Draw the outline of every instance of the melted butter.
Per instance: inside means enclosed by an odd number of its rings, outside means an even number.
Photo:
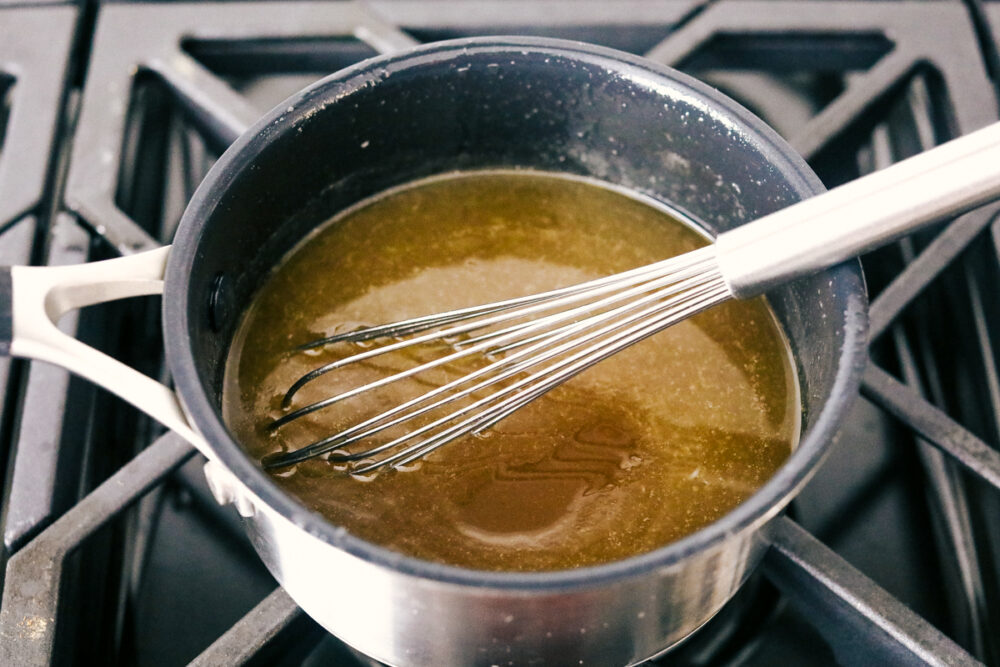
[[[480,436],[470,436],[444,446],[411,469],[352,479],[321,458],[276,473],[275,480],[310,508],[362,538],[417,557],[478,569],[551,570],[601,563],[652,550],[713,522],[752,494],[785,461],[798,434],[799,414],[796,383],[786,344],[763,300],[729,303],[673,327],[601,363],[527,406]],[[589,183],[549,175],[496,172],[443,177],[394,191],[341,215],[297,247],[269,278],[245,316],[229,357],[223,403],[226,421],[253,457],[304,446],[479,366],[467,361],[311,415],[270,434],[265,426],[279,414],[282,394],[301,374],[353,351],[344,343],[308,353],[289,353],[296,345],[343,330],[527,294],[603,276],[704,246],[705,239],[657,207]],[[442,352],[416,349],[338,371],[306,386],[294,400],[297,408]],[[397,429],[378,437],[381,443],[404,432]]]

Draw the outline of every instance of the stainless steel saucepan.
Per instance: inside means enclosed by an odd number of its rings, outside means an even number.
[[[267,273],[294,244],[339,210],[395,185],[439,172],[502,167],[564,172],[596,178],[654,196],[717,234],[823,190],[805,163],[768,127],[725,96],[675,71],[612,50],[557,40],[491,38],[450,41],[367,61],[322,80],[274,109],[226,151],[194,195],[171,248],[93,264],[50,268],[16,267],[0,272],[0,339],[10,354],[59,364],[118,394],[193,443],[207,457],[206,474],[219,501],[234,503],[260,556],[292,597],[331,633],[382,662],[398,665],[491,664],[629,664],[664,651],[700,627],[736,592],[766,550],[768,526],[815,470],[856,391],[865,359],[867,308],[863,281],[856,261],[767,294],[793,348],[804,403],[803,436],[791,458],[761,490],[721,520],[673,544],[620,562],[559,572],[509,573],[473,571],[414,559],[362,541],[299,505],[246,456],[219,416],[225,358],[238,320]],[[174,391],[59,332],[54,323],[66,311],[102,301],[162,292],[166,356],[175,384]]]

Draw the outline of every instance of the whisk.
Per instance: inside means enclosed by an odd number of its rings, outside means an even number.
[[[367,343],[370,348],[312,370],[293,383],[282,400],[286,413],[269,425],[271,431],[344,400],[470,357],[483,363],[479,368],[299,449],[267,455],[261,463],[267,469],[286,467],[322,455],[354,474],[407,466],[437,449],[468,434],[481,433],[556,386],[602,360],[670,326],[729,299],[754,297],[781,283],[820,270],[884,244],[929,223],[959,213],[1000,196],[1000,124],[995,124],[835,189],[719,235],[713,244],[666,260],[607,277],[538,294],[333,335],[301,346],[299,352],[339,343]],[[293,399],[305,385],[337,369],[395,351],[445,341],[441,356],[366,384],[292,410]],[[402,432],[386,442],[369,444],[381,434]]]

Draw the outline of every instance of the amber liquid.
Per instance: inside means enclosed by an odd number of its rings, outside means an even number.
[[[787,345],[764,300],[728,303],[664,331],[582,373],[479,436],[468,436],[436,451],[411,470],[386,472],[359,478],[343,474],[342,466],[319,458],[275,473],[275,481],[307,506],[357,536],[413,556],[471,568],[498,570],[553,570],[597,564],[649,551],[690,533],[721,517],[760,487],[788,457],[798,433],[800,413],[796,380]],[[512,171],[453,175],[417,183],[371,200],[339,216],[297,247],[269,278],[246,315],[232,347],[226,375],[223,412],[230,427],[254,458],[303,446],[387,408],[415,392],[437,386],[477,366],[474,359],[379,394],[351,400],[269,433],[266,425],[282,413],[281,395],[303,373],[352,352],[345,343],[306,353],[289,351],[295,346],[334,332],[537,292],[633,268],[700,247],[706,239],[656,205],[577,179]],[[440,350],[418,350],[323,376],[296,396],[294,408],[390,373]]]

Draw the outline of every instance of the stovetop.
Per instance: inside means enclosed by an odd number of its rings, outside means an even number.
[[[66,264],[131,253],[168,243],[187,200],[219,153],[264,111],[315,79],[361,59],[440,39],[485,34],[532,34],[583,40],[636,53],[693,74],[733,96],[771,124],[803,155],[830,187],[997,120],[1000,6],[966,1],[714,0],[557,1],[389,0],[373,2],[71,3],[0,1],[0,264]],[[1000,272],[1000,230],[995,203],[863,258],[872,302],[873,345],[861,395],[828,460],[777,525],[774,546],[756,576],[711,624],[658,664],[697,665],[1000,663],[1000,418],[1000,380],[994,349],[1000,324],[1000,304],[991,293]],[[234,514],[211,499],[192,448],[122,402],[59,369],[40,363],[0,360],[0,477],[3,481],[3,597],[0,606],[0,654],[5,664],[282,665],[368,664],[302,614],[259,563]],[[156,298],[90,308],[59,323],[64,330],[165,381]]]

